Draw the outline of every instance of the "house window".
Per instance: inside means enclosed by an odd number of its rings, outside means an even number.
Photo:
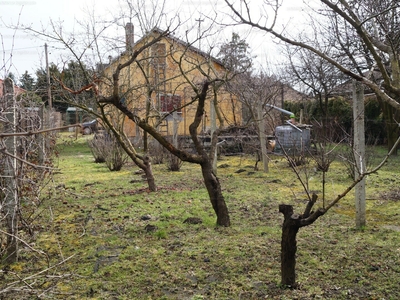
[[[181,111],[181,105],[182,107],[181,100],[181,96],[179,95],[165,94],[160,94],[159,98],[160,100],[160,108],[161,112],[168,112],[177,111],[179,114]]]

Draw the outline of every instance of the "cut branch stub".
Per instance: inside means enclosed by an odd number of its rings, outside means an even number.
[[[318,196],[314,193],[313,193],[310,201],[308,201],[307,205],[303,214],[304,219],[305,218],[308,218],[311,212],[312,207],[313,207],[317,200]]]
[[[293,206],[284,204],[280,204],[279,207],[279,212],[280,212],[284,215],[285,219],[291,217],[293,214]]]

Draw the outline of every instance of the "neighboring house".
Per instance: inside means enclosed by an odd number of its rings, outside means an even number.
[[[175,131],[179,135],[189,135],[189,126],[194,119],[197,102],[191,103],[194,93],[192,88],[182,73],[195,84],[200,84],[205,80],[205,76],[201,73],[200,68],[212,78],[223,77],[227,72],[221,62],[196,48],[171,35],[168,35],[155,44],[143,51],[136,61],[120,73],[119,88],[123,96],[121,100],[133,111],[141,117],[149,116],[149,122],[154,125],[159,122],[158,130],[165,135],[172,135]],[[126,49],[118,58],[111,60],[109,64],[103,67],[103,82],[107,82],[119,64],[126,62],[130,57],[129,53],[138,49],[155,37],[159,36],[163,32],[156,28],[135,43],[133,39],[133,25],[129,23],[126,26]],[[227,127],[233,125],[240,125],[242,121],[242,106],[235,96],[227,92],[222,86],[218,91],[217,98],[220,115],[224,120],[222,125],[217,121],[217,126]],[[124,132],[131,137],[141,135],[141,130],[131,121],[123,117],[114,117],[114,121],[124,119]],[[211,125],[210,114],[210,101],[207,100],[200,134],[208,131]],[[103,84],[100,88],[104,95],[111,86]]]
[[[286,84],[283,84],[282,89],[282,96],[284,100],[284,101],[295,102],[301,102],[310,101],[310,96],[296,90],[290,86]]]

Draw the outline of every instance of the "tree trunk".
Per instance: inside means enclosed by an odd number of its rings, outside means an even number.
[[[283,205],[279,205],[279,211],[284,215],[284,219],[282,231],[281,244],[281,284],[287,287],[296,287],[296,271],[295,273],[296,259],[297,243],[296,239],[297,233],[300,227],[296,223],[292,218],[293,214],[293,207],[290,205]]]
[[[143,137],[143,151],[146,152],[148,151],[148,133],[145,131],[144,130]]]
[[[212,206],[217,216],[217,225],[229,227],[230,223],[229,213],[221,190],[221,186],[216,175],[215,174],[212,169],[212,161],[197,136],[197,131],[203,119],[204,111],[204,106],[210,82],[205,81],[200,94],[198,94],[198,105],[196,111],[194,122],[189,126],[189,131],[196,150],[198,154],[192,154],[175,147],[162,136],[159,131],[158,131],[145,120],[140,119],[131,111],[119,101],[113,102],[114,107],[115,106],[138,126],[158,141],[168,151],[182,160],[201,165],[204,182],[208,192]],[[135,161],[135,156],[130,153],[130,157]],[[150,187],[150,181],[152,177],[148,177],[149,189]],[[152,170],[147,167],[148,172]],[[116,97],[117,101],[120,98]],[[148,175],[146,170],[145,169],[146,175]],[[139,167],[143,168],[137,163]]]
[[[102,119],[105,124],[113,133],[120,146],[123,148],[126,153],[131,159],[140,169],[144,171],[148,185],[149,190],[153,192],[158,190],[157,188],[152,170],[151,163],[151,157],[147,154],[143,156],[138,155],[135,150],[131,143],[126,139],[126,136],[116,129],[107,117],[103,109],[101,109]],[[148,137],[148,133],[144,130],[144,144],[147,145]],[[122,112],[126,114],[123,110]]]
[[[212,206],[216,214],[217,218],[217,225],[222,226],[226,226],[226,227],[230,226],[230,219],[228,209],[222,194],[220,182],[213,172],[212,169],[212,165],[210,161],[201,164],[202,172],[204,180],[205,185],[207,189]]]
[[[145,171],[146,179],[148,184],[149,190],[153,192],[157,191],[157,188],[152,170],[151,164],[151,160],[150,156],[147,155],[143,157],[143,161],[145,168],[142,169]]]

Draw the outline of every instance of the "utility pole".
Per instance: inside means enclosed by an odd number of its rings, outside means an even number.
[[[48,105],[48,110],[46,110],[44,106],[43,109],[43,117],[42,124],[43,128],[51,128],[53,127],[52,110],[52,101],[51,88],[50,75],[48,57],[48,50],[47,43],[45,43],[45,49],[46,71],[47,83]],[[41,143],[43,153],[38,156],[44,158],[44,157],[46,153],[49,148],[49,143],[48,134],[47,132],[44,136],[40,135],[43,140]]]
[[[48,47],[46,42],[45,45],[45,55],[46,65],[47,85],[48,101],[49,109],[51,112],[52,108],[52,98],[51,94],[50,77],[49,67],[48,56]]]

